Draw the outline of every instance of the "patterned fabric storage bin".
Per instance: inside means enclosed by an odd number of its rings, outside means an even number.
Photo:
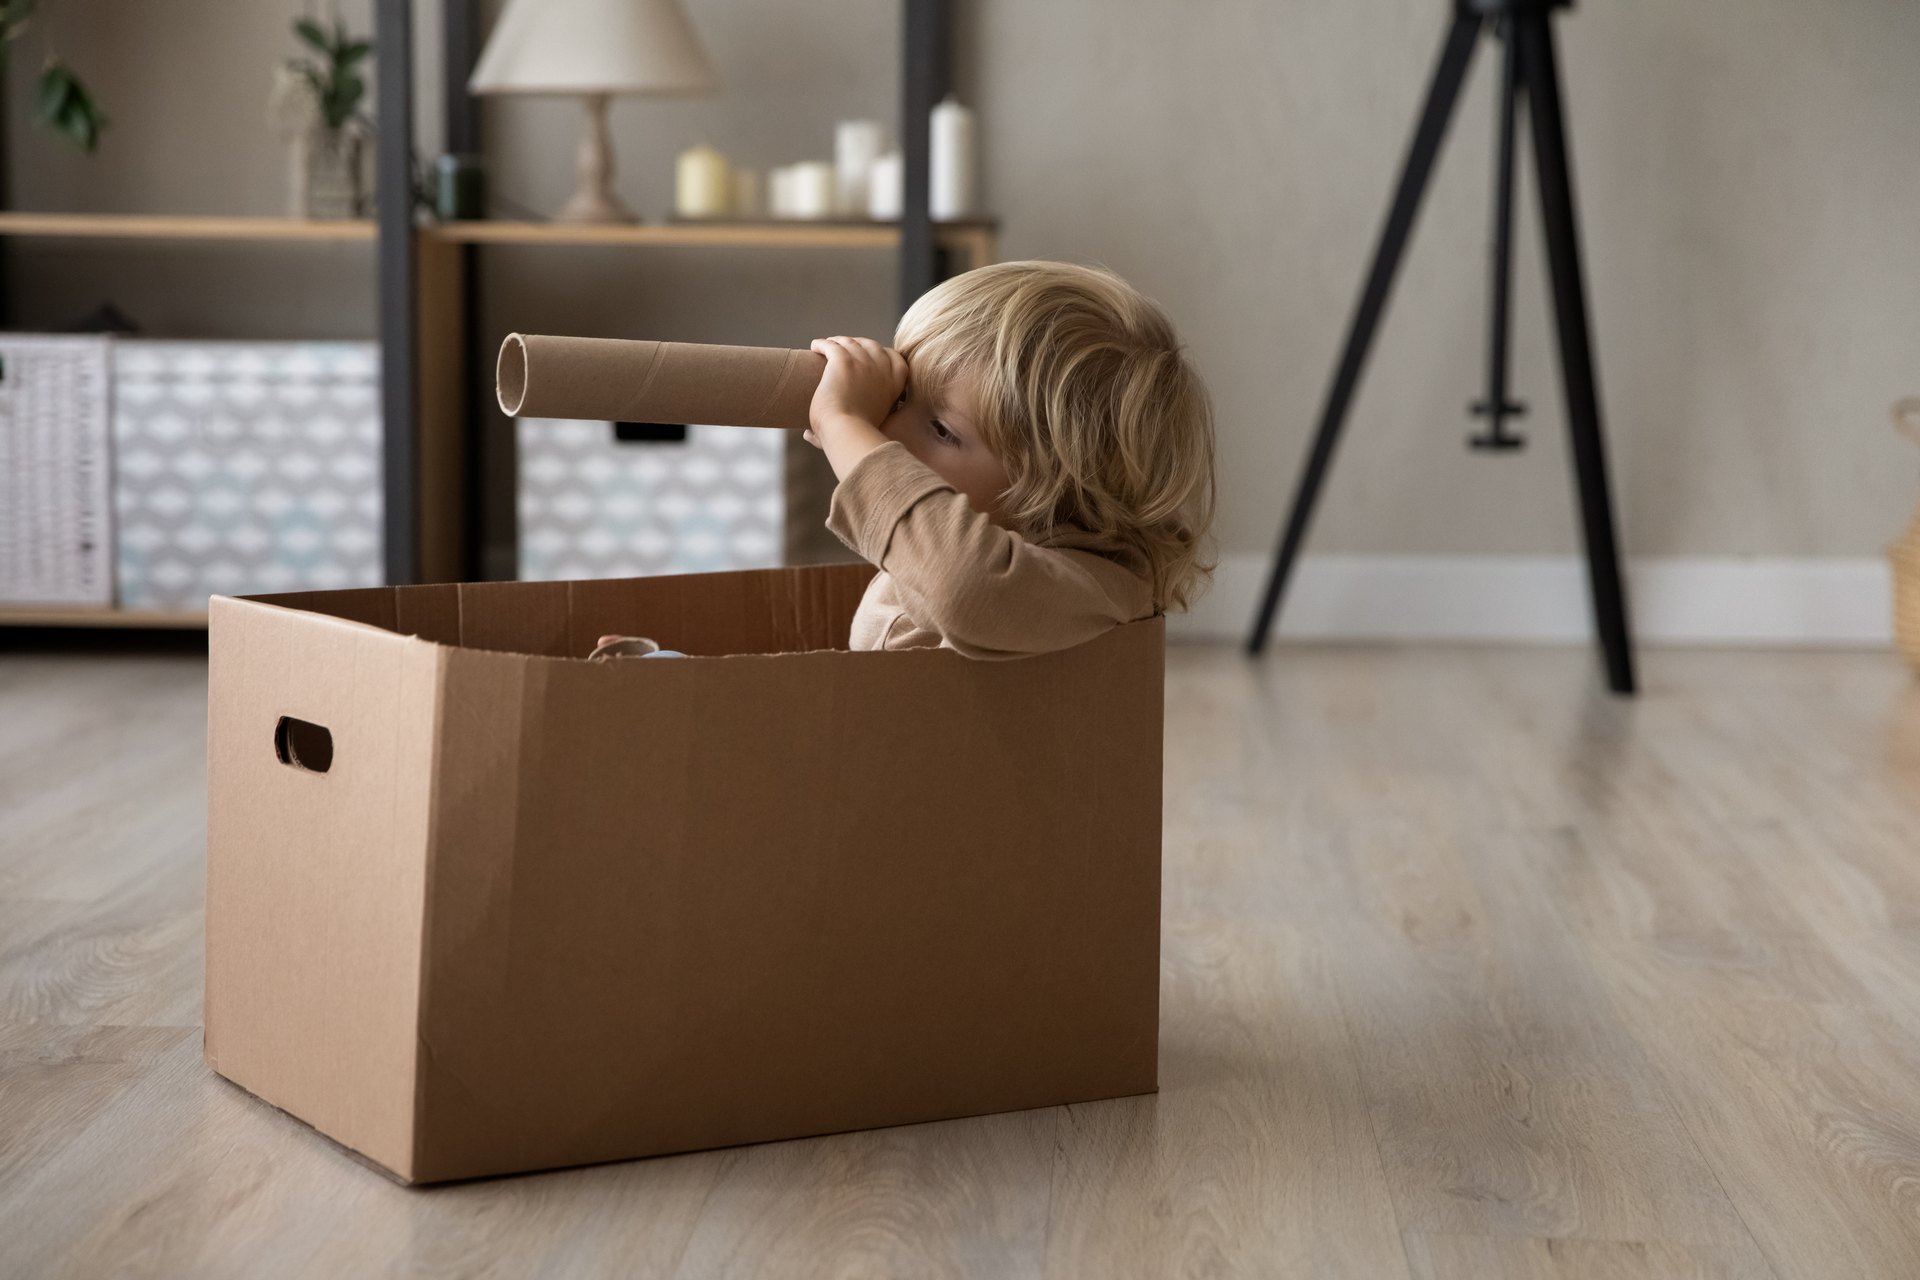
[[[109,607],[113,596],[109,430],[110,350],[108,338],[0,335],[0,604],[47,604]]]
[[[211,595],[379,585],[383,581],[381,428],[377,347],[363,342],[186,342],[126,340],[116,344],[114,363],[115,500],[120,604],[129,609],[203,609]]]
[[[695,425],[687,427],[685,440],[620,440],[609,422],[525,418],[518,421],[519,477],[519,578],[532,581],[636,576],[774,567],[783,562],[785,431]]]

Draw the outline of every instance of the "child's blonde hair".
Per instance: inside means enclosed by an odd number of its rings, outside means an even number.
[[[1205,551],[1214,508],[1214,444],[1210,398],[1161,308],[1109,270],[1061,262],[1032,260],[993,264],[949,279],[920,297],[901,320],[893,345],[907,357],[914,394],[937,398],[962,371],[971,374],[983,441],[1003,463],[1011,482],[999,500],[1002,521],[1032,541],[1065,524],[1082,530],[1150,581],[1157,609],[1187,609],[1215,566]]]

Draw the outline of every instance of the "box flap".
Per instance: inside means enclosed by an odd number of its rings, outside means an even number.
[[[255,602],[348,620],[467,648],[555,657],[586,657],[603,633],[645,635],[689,654],[780,653],[846,647],[852,616],[875,570],[864,563],[571,582],[487,582],[290,593],[247,597]]]

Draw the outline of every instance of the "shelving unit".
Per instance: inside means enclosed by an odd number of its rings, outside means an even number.
[[[482,266],[479,251],[487,248],[600,249],[656,252],[713,249],[901,251],[908,233],[901,223],[870,220],[820,221],[760,221],[714,220],[627,224],[565,224],[516,221],[463,221],[424,227],[416,242],[413,330],[420,338],[414,357],[416,402],[421,441],[467,440],[467,447],[456,455],[420,460],[423,483],[444,485],[461,469],[482,460],[483,422],[491,407],[469,402],[476,369],[492,369],[497,335],[481,336],[471,300]],[[998,226],[992,219],[930,223],[932,242],[948,261],[969,269],[997,260]],[[461,497],[441,493],[436,501],[478,511],[481,498],[478,472],[472,473]],[[463,554],[476,551],[480,536],[470,516]]]
[[[472,303],[479,250],[486,246],[595,246],[661,249],[735,248],[892,250],[899,255],[901,309],[945,275],[948,261],[980,266],[997,257],[997,224],[989,220],[935,223],[928,209],[929,149],[926,120],[951,83],[951,0],[903,0],[901,122],[904,181],[903,216],[896,222],[715,222],[590,226],[495,221],[420,225],[408,199],[381,198],[377,218],[330,221],[267,217],[0,212],[0,236],[137,241],[368,243],[375,248],[377,327],[381,349],[386,576],[392,584],[471,577],[474,540],[469,514],[477,492],[468,461],[479,457],[480,428],[467,394],[469,362],[485,358]],[[479,0],[445,0],[439,29],[446,149],[466,154],[481,151],[478,112],[464,85],[480,46]],[[413,118],[412,0],[375,0],[377,94],[387,118]],[[205,614],[0,606],[0,626],[203,627]],[[380,132],[376,156],[376,189],[382,196],[412,189],[410,130]]]
[[[899,308],[903,311],[963,259],[971,268],[997,258],[997,224],[989,220],[935,223],[930,213],[930,115],[952,83],[952,0],[902,0],[900,128],[903,180],[901,217],[896,222],[678,222],[590,227],[521,222],[461,222],[406,236],[411,224],[383,204],[380,259],[383,366],[402,373],[383,382],[389,422],[413,418],[420,432],[388,435],[388,491],[413,492],[412,477],[447,479],[416,447],[421,442],[458,436],[464,443],[451,463],[483,459],[488,411],[471,403],[469,370],[492,367],[498,335],[480,334],[475,299],[486,246],[606,246],[628,248],[849,248],[889,250],[897,254]],[[446,0],[440,24],[441,86],[446,148],[457,153],[483,152],[478,107],[465,86],[482,44],[477,0]],[[389,55],[379,60],[378,100],[403,114],[412,113],[411,0],[377,0],[376,44]],[[381,190],[394,190],[410,181],[412,160],[404,139],[383,134],[378,159]],[[477,469],[462,479],[459,500],[465,509],[463,553],[471,557],[481,541],[475,519],[485,494]],[[389,577],[396,582],[419,580],[419,549],[406,547],[402,529],[388,541]],[[475,576],[481,566],[469,557],[460,576]]]
[[[0,237],[19,239],[117,241],[190,241],[204,244],[377,245],[377,223],[372,219],[309,220],[288,217],[136,214],[86,214],[0,211]],[[62,606],[23,606],[0,604],[0,628],[27,627],[157,629],[193,629],[206,627],[205,611],[164,611]],[[420,544],[429,551],[430,563],[455,577],[459,560],[457,510],[444,484],[408,497],[403,505],[409,519],[420,523]],[[457,448],[457,439],[422,441],[423,448],[438,460]],[[423,418],[418,426],[425,432],[441,419]]]

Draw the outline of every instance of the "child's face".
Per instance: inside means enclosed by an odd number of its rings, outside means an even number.
[[[998,499],[1010,483],[1001,461],[986,447],[978,428],[977,402],[971,377],[963,373],[950,380],[940,403],[932,403],[915,387],[910,370],[904,397],[880,428],[888,438],[902,442],[911,453],[967,498],[972,508],[990,516],[998,515]]]

